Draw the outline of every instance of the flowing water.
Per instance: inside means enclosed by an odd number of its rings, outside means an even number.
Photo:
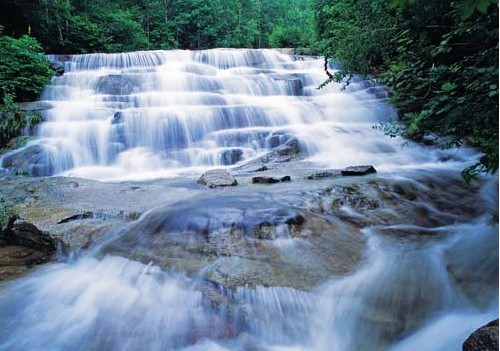
[[[91,251],[41,267],[28,276],[0,286],[0,350],[162,350],[207,351],[244,350],[297,351],[460,350],[462,341],[476,328],[498,316],[498,201],[498,181],[488,178],[473,199],[481,203],[456,214],[451,200],[439,209],[440,199],[455,188],[430,189],[414,170],[426,169],[435,182],[457,172],[478,157],[473,150],[446,150],[418,145],[398,137],[390,139],[374,126],[394,118],[394,111],[387,105],[385,89],[358,80],[345,88],[334,83],[321,90],[316,89],[324,79],[323,59],[290,57],[273,50],[219,50],[198,51],[171,51],[78,55],[66,63],[65,73],[45,88],[42,99],[51,104],[28,147],[40,147],[46,155],[42,173],[106,180],[138,180],[196,174],[205,169],[224,166],[237,172],[239,167],[296,138],[306,163],[320,168],[372,163],[388,184],[403,177],[421,192],[436,192],[435,202],[419,204],[431,215],[420,222],[407,222],[419,213],[392,213],[398,222],[349,228],[333,214],[323,216],[339,228],[339,243],[351,242],[342,235],[352,236],[363,245],[360,262],[348,273],[333,275],[308,289],[294,288],[291,284],[226,287],[212,284],[206,274],[221,258],[183,271],[177,263],[152,264],[135,249],[157,250],[159,245],[179,245],[178,234],[190,233],[187,251],[195,249],[200,234],[208,237],[225,229],[225,222],[252,224],[262,217],[290,216],[310,202],[303,190],[312,184],[302,180],[256,197],[254,188],[238,186],[234,193],[210,193],[148,212],[124,230],[112,232]],[[322,270],[316,255],[307,253],[312,244],[303,238],[292,238],[288,231],[279,231],[280,236],[241,251],[240,262],[250,262],[258,250],[305,265],[312,270]],[[415,233],[415,227],[426,235],[386,235],[388,231]],[[164,251],[179,261],[181,248]],[[174,237],[169,241],[161,241],[161,235]],[[223,242],[225,251],[232,243]]]
[[[369,163],[382,170],[417,164],[437,165],[440,159],[452,157],[455,162],[456,152],[444,153],[439,150],[425,150],[400,140],[391,140],[380,133],[374,133],[373,127],[394,118],[396,113],[384,102],[387,91],[364,82],[352,82],[344,92],[341,84],[331,84],[321,90],[316,89],[325,79],[322,58],[296,58],[271,50],[233,50],[219,49],[204,51],[170,51],[77,55],[67,62],[64,75],[54,78],[40,98],[54,107],[43,113],[45,122],[38,126],[35,135],[39,138],[31,144],[41,145],[46,155],[42,175],[63,174],[106,180],[155,178],[178,174],[188,170],[245,163],[288,139],[292,135],[298,138],[303,154],[313,161],[332,168]],[[461,157],[469,157],[462,150]]]

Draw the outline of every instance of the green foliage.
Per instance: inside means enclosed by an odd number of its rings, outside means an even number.
[[[13,211],[13,207],[9,204],[8,204],[4,198],[0,198],[0,232],[6,229],[10,222],[15,216]]]
[[[24,101],[35,100],[44,86],[48,83],[53,73],[48,62],[44,57],[40,45],[34,38],[27,36],[23,36],[18,39],[7,36],[0,36],[0,55],[2,58],[0,65],[0,147],[4,146],[13,138],[18,135],[27,126],[31,126],[41,121],[41,116],[35,113],[30,113],[26,114],[21,112],[17,103]]]
[[[7,22],[8,32],[16,35],[31,34],[40,40],[47,52],[56,53],[118,52],[136,50],[159,49],[201,49],[217,47],[269,47],[272,33],[272,46],[293,46],[308,47],[314,42],[314,21],[313,0],[182,0],[18,0],[0,4],[0,13],[9,13],[18,18],[9,18]]]
[[[389,121],[391,122],[381,123],[373,127],[375,129],[381,130],[384,134],[385,135],[391,138],[393,138],[401,136],[407,136],[408,134],[408,126],[405,124],[393,120]]]
[[[6,103],[15,98],[19,101],[28,101],[36,99],[42,88],[48,83],[52,73],[49,62],[44,58],[41,47],[34,38],[26,36],[17,39],[7,36],[0,36],[0,71],[0,99]]]
[[[343,0],[339,1],[324,1],[318,8],[318,28],[323,52],[341,62],[342,70],[337,75],[337,80],[357,73],[374,76],[380,83],[388,85],[393,91],[393,102],[400,112],[400,118],[407,123],[407,134],[418,136],[430,131],[449,137],[453,145],[471,144],[480,148],[485,153],[479,163],[466,170],[464,175],[469,176],[482,172],[495,172],[498,168],[498,9],[490,6],[493,1],[443,1],[421,0],[388,2],[384,0],[366,1]],[[469,10],[464,12],[465,2]]]

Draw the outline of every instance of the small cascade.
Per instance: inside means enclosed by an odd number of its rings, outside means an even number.
[[[54,107],[44,112],[44,122],[37,127],[35,140],[27,146],[37,153],[43,152],[35,173],[42,175],[66,174],[98,179],[159,177],[187,169],[241,164],[262,155],[283,142],[283,136],[298,139],[302,155],[325,166],[336,167],[367,163],[380,167],[387,166],[387,155],[391,154],[391,165],[421,164],[438,162],[442,152],[436,151],[421,153],[416,146],[409,147],[401,140],[391,140],[373,129],[374,125],[395,118],[395,113],[385,102],[380,90],[365,82],[354,82],[344,91],[341,84],[331,84],[320,90],[316,89],[325,79],[322,58],[307,57],[299,59],[271,50],[214,49],[203,51],[152,51],[112,54],[95,54],[75,55],[66,64],[64,75],[52,79],[40,98]],[[362,145],[352,141],[362,137]]]

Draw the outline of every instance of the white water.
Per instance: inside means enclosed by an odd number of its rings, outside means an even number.
[[[380,235],[375,228],[364,229],[368,244],[364,264],[350,275],[335,278],[309,292],[283,287],[240,287],[233,291],[218,291],[229,303],[214,304],[205,296],[206,282],[116,256],[97,257],[89,254],[74,261],[46,265],[27,277],[0,285],[0,350],[27,351],[115,350],[252,351],[407,351],[421,349],[429,351],[460,350],[461,344],[474,329],[498,317],[498,226],[481,217],[474,222],[432,229],[438,236],[404,239]],[[45,113],[46,121],[39,126],[34,144],[41,144],[51,156],[51,174],[62,174],[109,180],[155,178],[222,165],[223,152],[234,147],[243,151],[239,165],[270,149],[273,132],[286,131],[298,137],[310,160],[326,167],[368,163],[383,171],[396,171],[402,168],[463,168],[474,156],[469,150],[447,151],[419,146],[398,138],[390,139],[371,127],[392,117],[393,111],[356,82],[343,92],[340,85],[331,85],[322,91],[315,90],[324,78],[321,59],[296,61],[275,51],[212,50],[201,52],[150,52],[109,55],[99,54],[75,56],[62,77],[55,78],[42,97],[55,107]],[[467,278],[459,286],[448,271],[451,264]],[[496,191],[492,181],[483,188],[485,203]],[[494,211],[498,211],[498,202],[486,203]],[[108,79],[109,86],[103,88],[103,79]],[[296,91],[297,78],[302,87]]]
[[[45,170],[46,174],[61,174],[98,179],[137,179],[161,177],[223,165],[242,163],[265,153],[276,141],[275,132],[287,132],[298,137],[304,154],[312,161],[326,167],[343,167],[355,164],[373,164],[378,170],[393,170],[399,167],[442,167],[444,158],[448,167],[457,162],[462,166],[470,151],[444,151],[437,149],[426,149],[398,138],[391,140],[380,131],[373,130],[373,126],[394,118],[394,111],[368,91],[365,83],[352,83],[344,92],[341,84],[331,84],[321,90],[316,89],[325,79],[322,59],[296,60],[275,50],[239,50],[218,49],[203,51],[161,51],[114,54],[94,54],[74,56],[63,76],[54,78],[41,97],[54,107],[44,113],[45,122],[38,126],[33,144],[43,145],[50,161]]]
[[[367,231],[369,246],[367,263],[352,275],[334,279],[310,293],[283,287],[238,288],[235,292],[226,292],[238,308],[230,310],[227,304],[213,305],[197,290],[201,283],[123,258],[107,256],[100,260],[84,257],[74,263],[59,263],[40,270],[32,276],[0,289],[0,315],[4,316],[1,321],[0,350],[188,350],[213,351],[217,350],[318,351],[382,350],[399,351],[415,350],[416,345],[430,351],[459,350],[462,343],[474,329],[498,316],[498,293],[493,281],[498,277],[498,226],[492,226],[484,219],[476,223],[439,228],[435,232],[443,234],[432,240],[415,237],[406,242]],[[472,282],[475,298],[486,297],[482,302],[474,302],[450,279],[445,252],[458,251],[460,268],[470,272],[480,268],[488,284]]]

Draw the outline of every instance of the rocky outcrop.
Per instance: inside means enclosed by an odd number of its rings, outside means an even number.
[[[0,240],[9,245],[22,246],[34,249],[51,254],[51,253],[55,253],[57,245],[56,240],[48,233],[40,230],[33,224],[14,216],[9,221],[6,227],[0,231]]]
[[[462,351],[497,351],[499,348],[499,320],[497,319],[483,326],[472,333],[469,337],[464,343],[462,347]]]
[[[131,224],[112,242],[104,250],[109,253],[127,256],[145,262],[152,262],[166,269],[180,270],[188,274],[206,274],[206,279],[229,288],[244,285],[273,285],[288,286],[300,289],[308,289],[330,278],[332,274],[349,271],[359,262],[364,239],[356,233],[346,236],[334,224],[319,216],[298,210],[270,199],[248,194],[237,196],[232,192],[225,196],[209,197],[205,195],[148,212],[138,221]],[[282,251],[279,247],[280,242],[290,246]],[[344,247],[341,252],[337,247]]]
[[[230,174],[226,171],[221,169],[214,169],[216,170],[211,170],[201,175],[198,181],[199,184],[204,185],[210,188],[230,186],[236,186],[238,183],[236,179]]]
[[[50,104],[50,103],[42,101],[36,101],[32,102],[27,102],[21,103],[20,102],[19,107],[21,111],[32,112],[37,112],[47,110],[52,108],[54,106]]]
[[[320,179],[331,178],[336,177],[341,175],[341,172],[338,170],[332,170],[330,171],[322,171],[313,173],[305,178],[311,180]]]
[[[67,62],[71,61],[72,57],[71,55],[47,55],[46,57],[49,62],[50,62],[52,69],[53,69],[59,74],[63,74],[65,70],[66,61]]]
[[[2,166],[16,174],[36,176],[44,176],[51,175],[53,172],[54,166],[52,158],[49,152],[40,145],[34,144],[21,149],[10,152],[2,158]]]
[[[376,173],[376,171],[374,167],[370,165],[361,165],[359,166],[350,166],[345,168],[341,170],[341,174],[344,176],[361,176]]]

